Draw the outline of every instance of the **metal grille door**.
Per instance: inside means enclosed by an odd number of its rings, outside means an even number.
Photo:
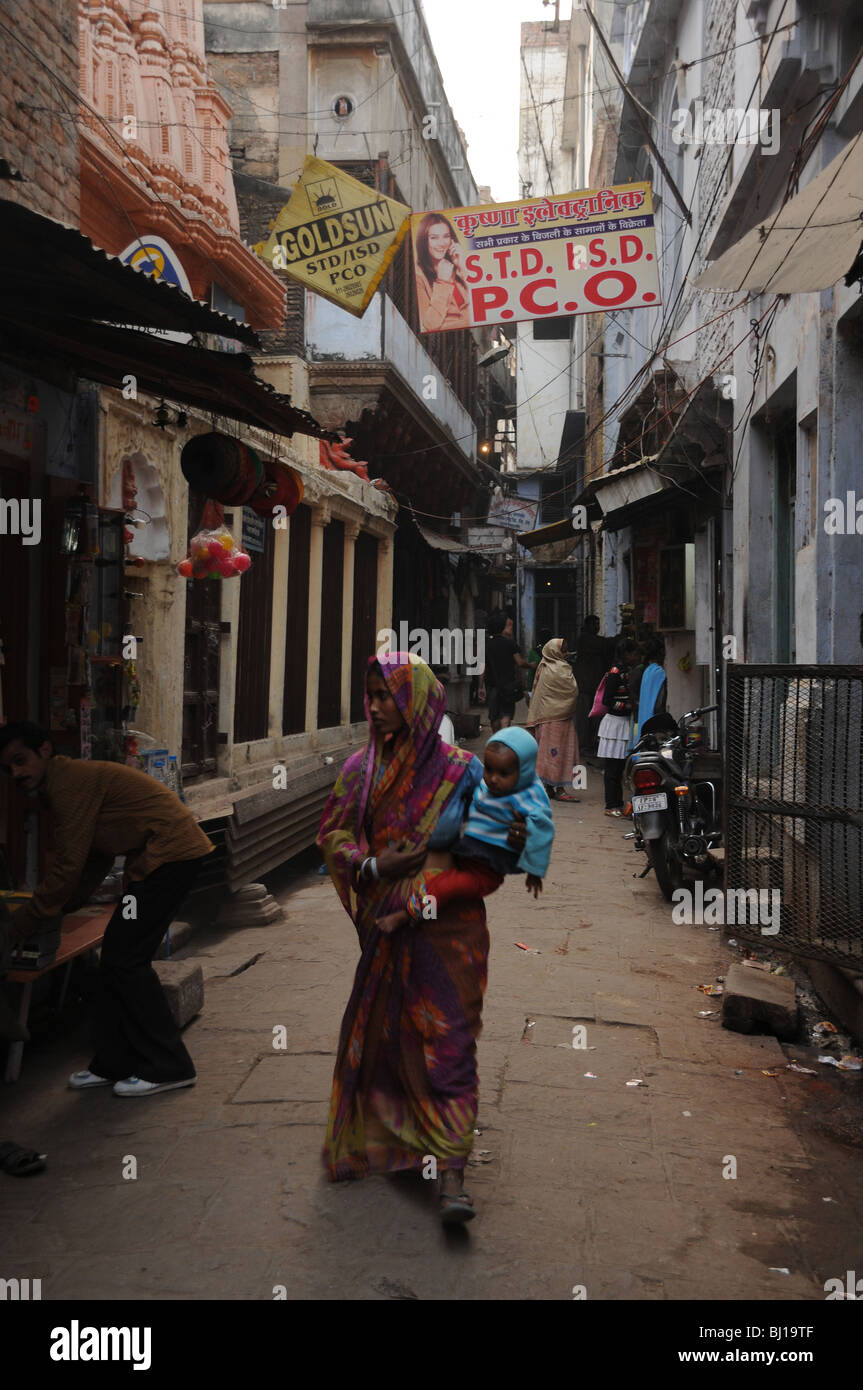
[[[736,920],[733,934],[791,954],[858,968],[863,961],[863,666],[754,666],[728,665],[726,757],[726,912],[730,901],[742,906],[741,893],[771,894],[760,902],[781,904],[778,933],[764,931],[765,911],[754,925],[749,913],[745,925]]]

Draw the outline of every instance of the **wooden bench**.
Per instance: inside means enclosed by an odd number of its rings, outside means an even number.
[[[8,982],[21,983],[22,987],[17,1019],[26,1027],[28,1020],[33,984],[36,980],[61,966],[66,966],[58,1007],[62,1009],[68,985],[73,959],[100,945],[116,904],[112,903],[88,906],[63,917],[60,945],[53,961],[39,970],[11,970],[7,976]],[[14,1041],[9,1044],[4,1080],[10,1084],[19,1078],[23,1055],[24,1041]]]

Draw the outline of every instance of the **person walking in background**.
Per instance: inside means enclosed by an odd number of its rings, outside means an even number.
[[[482,778],[483,766],[470,752],[443,744],[438,732],[444,709],[444,691],[428,666],[413,654],[392,653],[369,660],[365,708],[370,727],[368,744],[346,761],[323,813],[317,841],[343,906],[356,926],[361,954],[340,1033],[323,1159],[332,1181],[358,1178],[372,1172],[423,1171],[432,1157],[441,1177],[440,1216],[445,1224],[465,1222],[474,1216],[472,1199],[463,1191],[464,1167],[473,1145],[478,1101],[476,1046],[487,979],[489,940],[484,904],[478,892],[450,901],[432,918],[383,933],[378,922],[405,908],[418,870],[450,867],[448,848],[458,838],[471,796]],[[524,821],[511,825],[507,843],[521,853],[526,842]]]
[[[653,715],[666,711],[667,689],[667,678],[664,668],[666,653],[664,638],[653,634],[645,641],[643,665],[634,669],[630,683],[630,691],[633,707],[632,746],[638,741],[640,730]]]
[[[545,627],[539,629],[536,638],[535,645],[529,652],[527,660],[527,674],[525,680],[525,687],[527,692],[532,692],[537,669],[542,659],[542,650],[546,643],[552,639],[553,634],[550,628]]]
[[[490,616],[488,630],[490,635],[487,643],[485,681],[488,698],[489,716],[493,732],[510,726],[515,714],[515,706],[521,695],[518,682],[517,668],[525,668],[527,664],[514,639],[512,618],[498,610]]]
[[[613,657],[614,645],[613,640],[599,636],[600,620],[596,615],[588,615],[585,619],[578,641],[573,668],[579,691],[576,713],[576,728],[581,755],[595,752],[599,719],[590,719],[590,712],[597,688]]]
[[[213,846],[191,813],[168,787],[132,767],[107,761],[77,760],[55,754],[50,739],[37,725],[25,721],[0,728],[0,765],[27,793],[37,793],[52,814],[55,851],[52,864],[31,898],[14,916],[15,933],[23,940],[47,919],[84,904],[105,877],[117,855],[125,855],[128,887],[108,923],[101,947],[98,992],[94,1012],[95,1054],[87,1069],[71,1075],[68,1086],[76,1091],[111,1084],[117,1096],[134,1097],[195,1085],[195,1069],[170,1010],[151,960]]]
[[[619,644],[617,661],[606,674],[603,702],[607,712],[599,726],[598,754],[604,761],[605,816],[622,817],[624,809],[622,781],[624,767],[630,742],[632,703],[629,687],[629,672],[638,659],[638,647],[636,641],[625,639]]]
[[[579,749],[574,720],[578,696],[578,686],[566,657],[566,644],[564,638],[553,638],[543,646],[541,660],[537,670],[525,725],[538,741],[537,775],[542,779],[550,797],[565,801],[579,801],[564,790],[572,783],[573,771],[579,760]]]

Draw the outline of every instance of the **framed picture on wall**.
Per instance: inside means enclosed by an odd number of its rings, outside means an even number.
[[[694,574],[694,544],[686,543],[659,551],[658,631],[694,630],[695,597]]]

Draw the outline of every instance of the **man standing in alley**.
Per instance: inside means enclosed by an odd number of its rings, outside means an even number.
[[[0,768],[28,793],[36,793],[52,817],[54,851],[52,864],[31,899],[15,916],[16,935],[23,940],[48,918],[84,903],[107,874],[116,855],[126,855],[126,888],[108,924],[101,948],[99,989],[94,1014],[95,1053],[88,1069],[72,1075],[69,1085],[76,1090],[112,1084],[117,1096],[142,1096],[195,1084],[194,1063],[182,1042],[151,959],[198,874],[203,859],[215,848],[189,811],[169,788],[136,769],[109,761],[74,760],[55,753],[49,737],[34,723],[20,722],[0,727]]]
[[[514,717],[516,703],[520,696],[516,667],[526,668],[528,664],[522,655],[514,639],[512,618],[498,610],[491,615],[488,625],[489,637],[486,650],[486,665],[485,682],[488,693],[489,716],[493,732],[510,726]]]

